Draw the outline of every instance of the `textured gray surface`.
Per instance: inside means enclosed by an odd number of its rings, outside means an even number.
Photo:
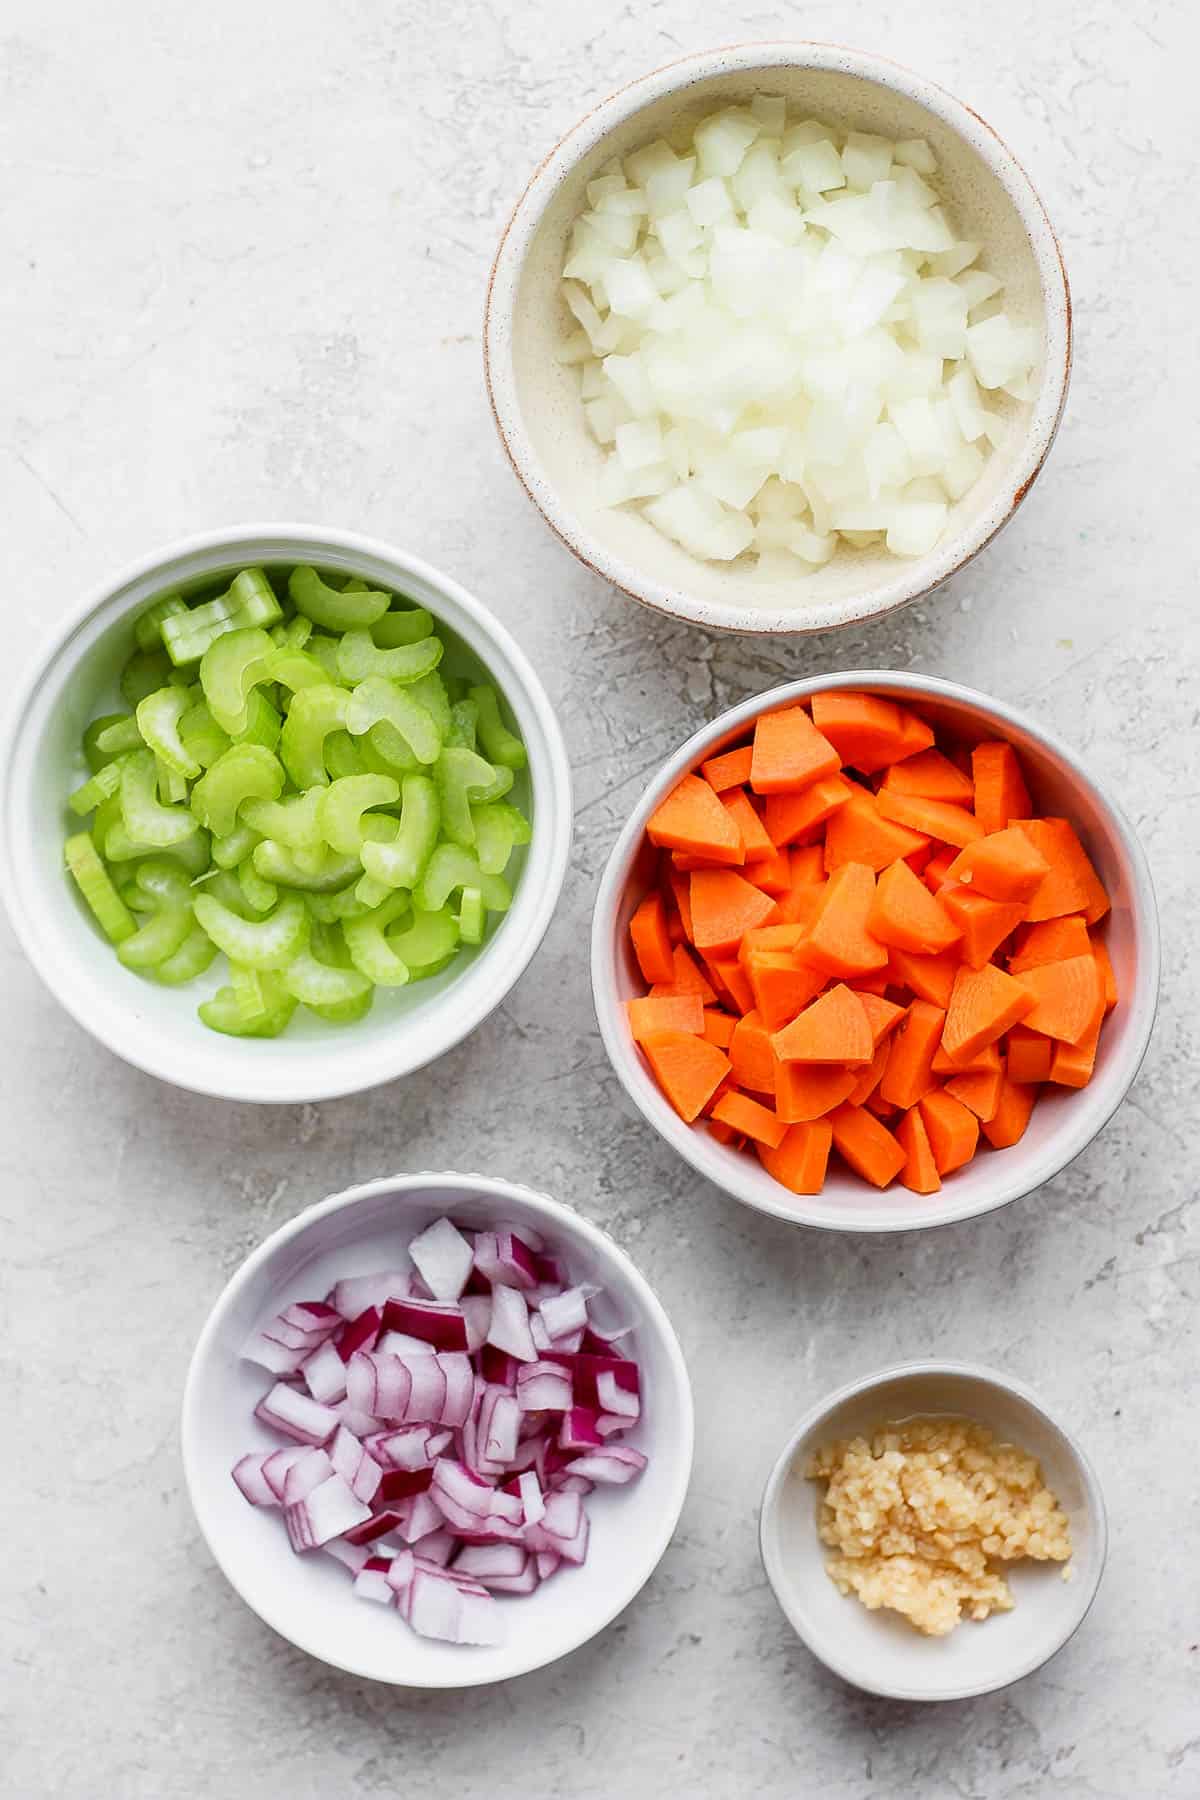
[[[1195,572],[1184,529],[1197,493],[1194,98],[1183,87],[1196,42],[1185,6],[932,0],[920,9],[818,0],[793,18],[753,4],[562,7],[559,0],[384,7],[357,0],[105,8],[9,0],[0,48],[7,266],[2,306],[4,621],[17,656],[86,585],[158,541],[228,520],[280,515],[348,524],[412,546],[475,588],[517,632],[561,708],[578,783],[577,855],[545,949],[500,1014],[455,1053],[407,1083],[317,1109],[244,1110],[170,1091],[114,1061],[55,1008],[3,929],[4,1324],[0,1338],[10,1480],[3,1500],[5,1675],[0,1780],[5,1794],[88,1800],[330,1800],[381,1793],[597,1800],[616,1791],[714,1796],[1191,1796],[1200,1791],[1195,1446],[1196,682]],[[492,434],[479,372],[481,293],[495,237],[527,171],[592,97],[684,50],[789,29],[895,54],[955,89],[999,128],[1031,170],[1061,231],[1079,310],[1075,385],[1059,446],[1013,529],[930,605],[883,626],[793,646],[711,641],[643,614],[571,563],[520,496]],[[642,775],[701,718],[787,674],[860,663],[937,670],[1038,709],[1109,777],[1144,832],[1167,928],[1163,1002],[1151,1057],[1119,1117],[1066,1175],[1002,1215],[920,1238],[858,1243],[804,1235],[739,1210],[673,1159],[619,1096],[592,1025],[583,946],[596,874]],[[180,1486],[175,1413],[190,1344],[220,1284],[269,1228],[323,1193],[391,1167],[455,1166],[504,1172],[556,1192],[611,1228],[660,1289],[690,1356],[701,1419],[695,1481],[677,1540],[641,1599],[602,1639],[551,1671],[461,1699],[402,1695],[334,1676],[273,1638],[232,1596],[197,1539]],[[1036,1384],[1079,1430],[1105,1483],[1114,1528],[1109,1570],[1092,1618],[1052,1666],[1007,1694],[935,1711],[871,1702],[825,1676],[793,1639],[759,1573],[754,1516],[761,1484],[794,1415],[821,1390],[890,1358],[931,1352],[995,1361]]]

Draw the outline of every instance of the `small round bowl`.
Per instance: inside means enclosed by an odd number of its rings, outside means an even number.
[[[1080,1446],[1024,1386],[999,1372],[969,1364],[916,1362],[892,1367],[852,1383],[819,1402],[802,1418],[767,1482],[760,1512],[760,1548],[765,1571],[784,1613],[811,1652],[841,1678],[871,1693],[908,1702],[963,1699],[1000,1689],[1028,1675],[1057,1653],[1085,1620],[1099,1586],[1107,1551],[1106,1511],[1095,1473]],[[964,1416],[1039,1459],[1046,1483],[1070,1519],[1073,1552],[1066,1580],[1063,1565],[1025,1561],[1003,1566],[1016,1602],[1013,1611],[980,1622],[964,1621],[946,1638],[927,1637],[893,1611],[868,1611],[855,1596],[843,1596],[825,1571],[830,1552],[817,1535],[822,1485],[805,1478],[807,1457],[829,1440],[868,1434],[884,1424],[927,1414]]]
[[[974,556],[1012,516],[1042,467],[1064,408],[1071,362],[1071,315],[1067,280],[1058,245],[1037,192],[1007,146],[977,114],[934,83],[882,58],[832,45],[786,42],[741,45],[684,58],[627,85],[588,113],[539,166],[508,223],[492,272],[485,317],[485,367],[494,416],[515,472],[552,529],[581,560],[630,596],[662,612],[710,628],[749,633],[808,632],[878,616],[926,595]],[[756,94],[782,95],[803,113],[844,128],[928,140],[939,161],[938,184],[964,237],[983,241],[985,266],[1004,281],[1006,311],[1042,334],[1042,355],[1030,403],[1003,402],[1009,429],[976,485],[952,507],[944,537],[928,555],[906,561],[877,548],[852,551],[845,544],[819,572],[793,580],[766,580],[740,563],[721,565],[698,560],[658,532],[635,508],[602,506],[598,484],[603,455],[587,428],[574,369],[556,361],[556,353],[573,324],[559,289],[569,226],[586,204],[586,187],[603,164],[663,135],[682,149],[699,119],[722,105],[747,102]]]
[[[360,1091],[420,1069],[460,1041],[498,1006],[536,952],[550,921],[564,878],[571,837],[570,772],[561,731],[540,680],[503,625],[466,590],[419,559],[371,539],[332,529],[289,524],[240,526],[183,541],[140,562],[91,594],[54,632],[24,681],[4,733],[0,811],[0,875],[16,936],[52,993],[82,1026],[128,1062],[179,1087],[242,1101],[298,1103]],[[63,840],[80,822],[69,822],[66,795],[86,777],[78,745],[89,720],[117,705],[116,675],[132,647],[132,622],[152,599],[171,588],[186,592],[250,564],[310,563],[402,593],[431,611],[464,667],[486,670],[513,714],[528,751],[528,769],[518,777],[513,796],[532,819],[532,843],[513,860],[513,905],[476,951],[464,949],[443,973],[400,990],[379,990],[368,1017],[351,1027],[328,1024],[301,1007],[284,1035],[272,1040],[232,1039],[203,1026],[195,1008],[220,985],[220,964],[182,988],[161,987],[123,968],[78,899],[63,864]]]
[[[605,1233],[566,1206],[515,1183],[468,1174],[419,1173],[370,1181],[313,1206],[276,1232],[247,1259],[222,1292],[199,1338],[189,1369],[182,1410],[182,1448],[186,1483],[199,1526],[225,1576],[247,1605],[276,1632],[318,1659],[355,1675],[409,1687],[458,1688],[508,1679],[550,1663],[590,1640],[634,1600],[670,1542],[686,1494],[693,1457],[693,1404],[684,1358],[670,1322],[645,1278]],[[642,1370],[645,1412],[626,1440],[648,1456],[647,1470],[628,1488],[596,1489],[587,1502],[591,1531],[587,1561],[577,1568],[563,1568],[531,1596],[502,1601],[507,1643],[489,1648],[450,1645],[415,1636],[394,1613],[355,1597],[346,1570],[327,1555],[293,1555],[277,1511],[249,1507],[229,1475],[240,1455],[279,1443],[252,1415],[272,1377],[239,1355],[248,1334],[290,1302],[324,1295],[339,1277],[395,1267],[409,1241],[442,1213],[472,1227],[527,1226],[564,1257],[573,1278],[602,1286],[615,1320],[635,1325],[634,1352]]]
[[[651,780],[613,848],[598,889],[592,932],[592,994],[604,1044],[623,1087],[646,1119],[699,1172],[745,1204],[784,1220],[836,1231],[881,1232],[931,1227],[986,1213],[1030,1192],[1052,1178],[1086,1147],[1115,1111],[1135,1078],[1150,1039],[1158,998],[1160,952],[1158,919],[1151,877],[1141,844],[1114,797],[1060,740],[1028,715],[967,687],[921,675],[863,670],[797,680],[745,701],[693,735]],[[662,1095],[630,1035],[623,1001],[646,990],[630,948],[628,923],[651,878],[653,859],[644,835],[647,819],[680,777],[737,740],[759,714],[838,687],[865,690],[917,706],[940,730],[971,744],[984,738],[1005,738],[1022,759],[1037,813],[1072,820],[1113,902],[1104,930],[1121,998],[1104,1025],[1093,1080],[1082,1090],[1043,1091],[1024,1137],[1011,1148],[977,1156],[931,1196],[919,1196],[898,1185],[880,1193],[833,1162],[821,1196],[797,1197],[776,1182],[751,1154],[720,1145],[707,1131],[685,1124]]]

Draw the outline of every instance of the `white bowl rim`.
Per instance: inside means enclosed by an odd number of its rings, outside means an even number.
[[[0,731],[0,820],[0,853],[6,909],[18,941],[41,980],[77,1023],[122,1060],[173,1086],[212,1097],[260,1104],[295,1104],[329,1100],[403,1078],[442,1056],[474,1031],[504,999],[537,952],[553,917],[565,878],[573,833],[571,770],[560,726],[539,675],[502,622],[464,586],[425,560],[377,538],[331,526],[278,521],[250,522],[219,527],[172,541],[140,557],[90,588],[82,600],[42,638],[7,710]],[[248,1058],[228,1058],[229,1079],[186,1078],[168,1057],[156,1057],[153,1038],[117,1030],[115,1018],[80,1006],[68,972],[42,955],[35,926],[22,904],[8,798],[16,746],[40,684],[80,630],[132,584],[181,559],[232,552],[259,539],[287,538],[309,547],[318,562],[323,549],[382,561],[449,596],[509,661],[542,733],[549,776],[549,802],[533,829],[545,834],[548,868],[542,885],[518,884],[512,908],[529,914],[521,936],[511,944],[503,973],[466,1011],[447,1004],[428,1019],[416,1054],[388,1057],[381,1045],[377,1072],[368,1079],[341,1074],[336,1042],[331,1040],[329,1057],[281,1095]]]
[[[983,1215],[1028,1194],[1064,1170],[1108,1124],[1137,1076],[1150,1042],[1158,1002],[1161,954],[1159,919],[1153,883],[1144,848],[1122,808],[1103,783],[1085,770],[1076,753],[1048,728],[1006,702],[947,679],[901,671],[861,669],[803,677],[749,697],[696,731],[654,775],[618,836],[602,873],[593,910],[591,964],[593,1001],[602,1040],[618,1079],[647,1122],[698,1172],[741,1203],[789,1223],[851,1235],[927,1230]],[[1071,769],[1109,818],[1133,872],[1132,911],[1145,936],[1145,963],[1139,962],[1139,982],[1127,1002],[1136,1026],[1124,1081],[1107,1112],[1093,1124],[1081,1108],[1063,1115],[1067,1123],[1029,1172],[1002,1180],[998,1169],[995,1195],[983,1201],[954,1201],[941,1189],[937,1214],[905,1220],[883,1210],[873,1219],[843,1223],[810,1207],[798,1194],[771,1204],[752,1181],[739,1182],[710,1163],[708,1139],[680,1119],[660,1095],[643,1066],[630,1056],[624,1017],[610,975],[609,943],[629,863],[656,801],[682,774],[696,767],[712,743],[764,712],[820,691],[840,688],[861,689],[965,704],[1036,739]]]
[[[266,1238],[241,1264],[219,1293],[200,1332],[186,1375],[180,1418],[180,1441],[185,1483],[195,1520],[214,1560],[238,1597],[275,1633],[319,1661],[355,1676],[420,1690],[465,1688],[491,1684],[529,1673],[576,1651],[607,1627],[634,1600],[659,1563],[671,1541],[689,1489],[694,1457],[694,1402],[686,1361],[673,1325],[651,1285],[625,1250],[602,1228],[571,1207],[542,1192],[503,1178],[444,1170],[397,1174],[369,1179],[309,1206]],[[381,1194],[465,1188],[499,1201],[515,1197],[546,1218],[548,1232],[577,1233],[603,1255],[616,1259],[635,1288],[660,1337],[683,1398],[683,1407],[672,1423],[682,1443],[679,1479],[659,1532],[642,1551],[637,1582],[596,1621],[570,1650],[526,1661],[501,1676],[473,1673],[469,1659],[463,1658],[464,1678],[415,1684],[391,1680],[351,1662],[335,1659],[316,1643],[302,1640],[271,1617],[271,1609],[253,1604],[237,1584],[217,1544],[209,1536],[196,1498],[199,1481],[195,1412],[202,1369],[211,1353],[222,1316],[244,1286],[283,1246],[319,1220]]]
[[[997,131],[950,91],[901,64],[875,54],[817,40],[781,39],[747,42],[686,55],[637,78],[601,100],[568,131],[536,169],[507,222],[495,256],[485,300],[483,343],[485,381],[497,430],[518,480],[555,534],[586,566],[630,597],[660,612],[710,629],[756,635],[810,633],[878,617],[926,597],[983,549],[1012,518],[1042,469],[1064,414],[1072,363],[1072,312],[1069,284],[1061,249],[1044,205],[1026,170]],[[783,65],[853,75],[899,92],[936,115],[967,142],[1003,186],[1028,235],[1045,303],[1046,366],[1039,394],[1022,421],[1026,446],[1011,483],[971,524],[920,561],[923,574],[915,580],[899,561],[895,578],[873,589],[869,602],[851,596],[838,604],[772,610],[724,605],[695,598],[685,589],[661,583],[609,551],[560,504],[553,483],[547,480],[523,423],[512,353],[512,322],[526,256],[550,199],[572,167],[621,121],[660,98],[714,75],[762,70]]]
[[[962,1700],[1006,1688],[1043,1666],[1069,1642],[1089,1615],[1103,1576],[1108,1550],[1107,1508],[1093,1464],[1072,1432],[1044,1406],[1032,1389],[1016,1378],[989,1366],[961,1361],[918,1360],[893,1364],[849,1382],[816,1402],[802,1417],[774,1465],[764,1487],[759,1516],[759,1548],[764,1570],[783,1613],[813,1656],[849,1684],[888,1699],[924,1702]],[[875,1685],[860,1678],[835,1655],[818,1646],[798,1622],[786,1601],[776,1545],[769,1537],[769,1525],[777,1514],[780,1493],[801,1442],[838,1406],[899,1379],[921,1376],[966,1378],[1016,1397],[1031,1409],[1064,1443],[1081,1477],[1090,1519],[1096,1534],[1095,1569],[1077,1617],[1051,1649],[1030,1654],[1021,1667],[1001,1681],[962,1685],[936,1692]]]

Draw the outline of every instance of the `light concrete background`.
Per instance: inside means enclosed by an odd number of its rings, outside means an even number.
[[[465,1046],[406,1083],[316,1109],[242,1109],[170,1091],[108,1056],[58,1011],[2,927],[3,1393],[5,1403],[3,1793],[26,1800],[329,1800],[378,1794],[580,1800],[669,1792],[730,1800],[747,1796],[1180,1797],[1200,1794],[1196,1437],[1196,691],[1196,273],[1194,14],[1186,5],[929,0],[923,5],[612,4],[221,0],[199,5],[8,0],[0,27],[0,120],[5,258],[0,335],[3,617],[10,668],[87,585],[159,541],[230,520],[277,516],[345,523],[413,547],[479,592],[515,630],[560,705],[578,783],[577,851],[548,943],[503,1010]],[[713,640],[640,611],[571,562],[523,499],[497,446],[481,383],[480,311],[498,230],[530,169],[594,97],[685,50],[791,32],[881,50],[941,79],[993,122],[1033,173],[1062,236],[1077,301],[1077,368],[1066,424],[1046,471],[1010,532],[929,605],[881,626],[790,646]],[[738,1209],[671,1156],[621,1099],[593,1026],[584,958],[590,903],[601,864],[642,777],[701,719],[788,674],[872,663],[950,674],[1038,710],[1111,780],[1145,834],[1167,930],[1162,1012],[1148,1064],[1119,1117],[1068,1173],[1003,1215],[918,1238],[857,1242],[805,1235]],[[693,1369],[700,1424],[695,1482],[676,1541],[638,1603],[591,1648],[505,1689],[458,1698],[402,1694],[336,1676],[275,1639],[234,1598],[198,1541],[180,1484],[176,1408],[190,1345],[221,1283],[267,1230],[325,1192],[394,1167],[455,1166],[501,1171],[555,1192],[607,1226],[636,1256],[674,1315]],[[758,1568],[754,1514],[763,1479],[794,1417],[820,1391],[889,1359],[929,1352],[997,1362],[1034,1383],[1080,1432],[1105,1482],[1114,1527],[1109,1571],[1092,1618],[1052,1666],[1004,1695],[934,1710],[869,1701],[824,1675],[792,1637]]]

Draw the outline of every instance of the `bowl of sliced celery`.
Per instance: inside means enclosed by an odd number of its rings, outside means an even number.
[[[346,532],[269,524],[195,537],[141,563],[91,596],[57,633],[29,674],[8,722],[0,832],[0,870],[16,934],[47,985],[78,1022],[136,1067],[197,1092],[251,1101],[299,1102],[357,1091],[412,1072],[459,1042],[501,1002],[540,944],[562,886],[572,827],[569,768],[558,724],[538,678],[500,623],[462,587],[412,556]]]

